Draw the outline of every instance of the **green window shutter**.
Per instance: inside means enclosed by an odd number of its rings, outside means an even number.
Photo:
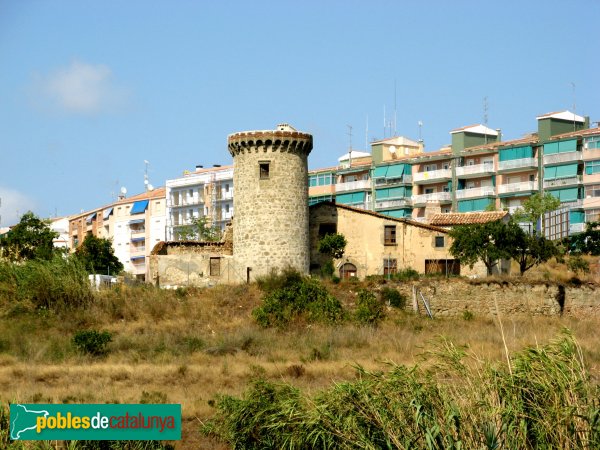
[[[385,189],[378,189],[375,191],[377,200],[381,199],[385,199],[389,198],[389,189],[387,188]]]
[[[578,165],[576,162],[575,164],[571,164],[558,166],[556,168],[556,178],[561,178],[572,177],[577,175],[577,169]]]
[[[403,176],[404,172],[404,164],[396,164],[398,165],[394,165],[388,166],[387,177],[388,178],[399,178]]]
[[[473,201],[471,200],[464,200],[458,202],[458,208],[459,212],[469,212],[473,211]]]
[[[552,195],[557,198],[562,202],[574,201],[578,199],[578,187],[568,188],[564,189],[552,190],[548,191]]]
[[[374,173],[374,178],[385,178],[387,174],[388,170],[388,166],[384,166],[380,167],[376,167]]]
[[[381,213],[395,218],[402,218],[408,216],[411,212],[410,210],[404,209],[400,209],[398,210],[392,210],[383,212]]]
[[[400,198],[405,196],[405,191],[404,187],[394,187],[396,188],[391,188],[389,192],[389,197],[392,198]]]
[[[557,167],[555,166],[551,167],[548,167],[544,168],[544,179],[552,179],[556,178]]]
[[[559,143],[557,142],[551,142],[553,143],[548,143],[544,144],[544,153],[545,155],[554,154],[559,152]]]
[[[352,202],[355,203],[363,203],[365,200],[365,192],[356,192],[352,194]]]
[[[577,150],[577,142],[576,138],[571,140],[563,141],[558,142],[558,152],[560,153],[573,152]]]
[[[570,211],[570,217],[569,219],[571,223],[584,223],[585,221],[585,213],[582,211]]]
[[[353,194],[351,193],[347,193],[343,194],[340,194],[336,195],[336,202],[342,204],[348,204],[352,202],[352,198]]]

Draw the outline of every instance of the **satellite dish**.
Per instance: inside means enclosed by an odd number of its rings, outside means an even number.
[[[394,154],[396,153],[396,149],[395,146],[391,145],[393,146],[390,146],[389,151],[390,153]]]
[[[145,186],[146,185],[150,184],[149,183],[149,182],[146,178],[144,181]]]
[[[120,191],[122,195],[124,195],[128,192],[127,191],[126,187],[122,186],[124,187],[121,187]]]
[[[152,185],[150,184],[148,184],[147,187],[148,190],[151,191],[154,189]]]

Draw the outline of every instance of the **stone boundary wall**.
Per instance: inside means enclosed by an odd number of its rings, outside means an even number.
[[[476,317],[495,317],[498,309],[502,316],[566,316],[579,318],[600,317],[600,286],[585,284],[578,286],[567,286],[549,283],[538,283],[534,284],[505,282],[471,282],[467,280],[451,279],[447,280],[426,280],[411,284],[406,283],[397,286],[398,290],[408,297],[406,310],[414,310],[413,286],[420,291],[428,302],[434,317],[462,317],[467,310]],[[419,314],[426,315],[425,308],[419,294],[417,292]]]

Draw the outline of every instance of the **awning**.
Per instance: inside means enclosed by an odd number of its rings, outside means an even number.
[[[145,212],[148,206],[149,200],[143,200],[135,202],[130,212],[130,214],[140,214]]]
[[[138,224],[146,222],[145,221],[145,219],[137,219],[129,221],[130,226],[131,225],[134,224]]]
[[[132,258],[131,256],[131,261],[145,260],[145,256],[133,256]]]
[[[388,166],[383,166],[379,167],[376,167],[374,173],[374,178],[385,178],[387,174],[388,170]]]
[[[105,210],[104,209],[103,217],[104,221],[105,219],[106,221],[113,212],[113,207],[111,207]]]
[[[405,165],[403,164],[396,164],[398,165],[394,165],[388,166],[387,177],[388,178],[400,178],[403,176],[404,172]]]
[[[136,242],[145,241],[145,237],[135,237],[137,238],[133,238],[132,237],[131,242]]]

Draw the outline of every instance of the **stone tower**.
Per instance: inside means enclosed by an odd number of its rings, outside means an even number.
[[[313,146],[312,135],[297,131],[288,124],[279,124],[276,130],[250,131],[234,133],[228,136],[228,148],[234,160],[234,181],[233,254],[238,268],[248,280],[267,274],[273,269],[294,268],[305,274],[309,271],[307,157]]]

